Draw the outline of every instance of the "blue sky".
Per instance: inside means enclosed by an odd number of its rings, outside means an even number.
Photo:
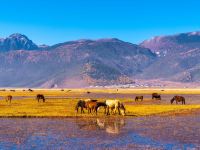
[[[57,43],[71,40],[84,39],[113,38],[117,38],[134,43],[138,43],[153,36],[158,35],[173,34],[183,32],[196,31],[200,30],[200,1],[196,0],[120,0],[7,0],[0,0],[0,37],[6,37],[13,33],[22,33],[26,35],[36,43],[39,44],[46,44],[51,45]]]

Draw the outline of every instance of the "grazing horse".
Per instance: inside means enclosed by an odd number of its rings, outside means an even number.
[[[156,98],[154,99],[158,100],[161,100],[161,95],[160,95],[157,93],[152,93],[152,99]]]
[[[121,113],[122,111],[122,115],[125,115],[125,108],[123,104],[118,100],[106,100],[107,110],[107,115],[110,115],[109,109],[111,109],[112,112],[114,110],[115,115],[118,109],[119,116],[120,115],[121,115],[120,111]]]
[[[104,114],[106,114],[106,110],[107,106],[105,102],[97,102],[95,109],[96,114],[97,116],[97,112],[99,109],[99,107],[104,107]]]
[[[182,102],[183,105],[185,105],[185,98],[182,96],[175,96],[171,99],[171,103],[172,105],[175,100],[177,105],[179,103],[177,102]]]
[[[44,103],[45,102],[45,98],[43,94],[38,94],[36,97],[36,98],[38,101],[38,103],[41,99]]]
[[[135,99],[135,101],[140,101],[138,100],[143,101],[143,96],[136,96]]]
[[[92,113],[92,111],[96,112],[97,115],[97,108],[96,110],[97,104],[97,102],[95,101],[86,101],[86,108],[88,109],[88,113]]]
[[[6,102],[10,102],[10,104],[12,100],[12,96],[10,95],[9,95],[5,97]]]
[[[86,102],[83,100],[79,100],[76,105],[75,108],[75,109],[77,112],[78,114],[78,110],[80,106],[81,108],[81,114],[84,113],[84,108],[86,108]]]

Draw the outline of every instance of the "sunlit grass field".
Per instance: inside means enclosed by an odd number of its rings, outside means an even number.
[[[86,109],[84,114],[76,113],[75,110],[75,106],[78,100],[80,99],[85,99],[90,98],[90,94],[87,94],[88,91],[94,94],[97,93],[109,93],[113,94],[117,93],[124,94],[132,93],[137,94],[151,94],[155,92],[162,94],[200,94],[200,89],[117,89],[68,89],[60,90],[62,89],[54,90],[50,90],[46,89],[46,90],[33,89],[33,92],[21,89],[15,89],[15,91],[11,91],[7,88],[6,91],[0,91],[0,96],[4,97],[0,100],[0,117],[77,117],[93,117],[97,115],[93,114],[88,114]],[[135,105],[130,103],[134,101],[132,100],[134,99],[120,98],[121,101],[125,103],[125,105],[127,112],[127,116],[144,116],[160,114],[168,114],[185,113],[189,113],[194,110],[200,109],[200,104],[183,105],[179,105],[161,104],[160,105],[154,104],[153,100],[150,105],[139,104]],[[38,94],[44,94],[47,99],[45,103],[42,102],[38,103],[34,97]],[[12,95],[13,99],[11,104],[5,101],[3,98],[8,95]],[[99,110],[98,116],[104,116],[103,112],[103,108]],[[106,97],[104,98],[99,98],[98,101],[105,101]],[[82,95],[86,97],[82,98]]]

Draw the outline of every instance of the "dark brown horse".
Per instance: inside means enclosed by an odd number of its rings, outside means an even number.
[[[75,109],[77,112],[77,114],[80,106],[81,109],[81,114],[84,113],[84,108],[86,108],[86,102],[83,100],[79,100],[76,105],[75,108]]]
[[[177,105],[179,103],[177,102],[182,102],[183,105],[185,105],[185,98],[182,96],[175,96],[171,99],[171,103],[172,105],[175,100]]]
[[[160,95],[157,93],[152,93],[152,99],[161,100],[161,95]]]
[[[106,112],[107,106],[105,102],[97,102],[95,109],[96,114],[97,116],[97,112],[99,108],[100,107],[104,107],[104,114],[106,114]]]
[[[32,89],[28,89],[29,92],[33,92],[33,90]]]
[[[140,101],[138,100],[143,101],[143,96],[136,96],[135,99],[135,101]]]
[[[6,102],[10,102],[10,104],[12,100],[12,96],[10,95],[9,95],[5,97]]]
[[[45,98],[43,94],[38,94],[36,97],[37,101],[39,102],[41,99],[44,103],[45,102]]]

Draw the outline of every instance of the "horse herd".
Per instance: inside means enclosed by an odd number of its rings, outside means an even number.
[[[86,100],[79,100],[76,105],[75,108],[75,109],[78,114],[79,108],[81,109],[81,113],[84,113],[84,109],[85,109],[89,112],[87,113],[93,113],[93,112],[97,114],[100,107],[103,107],[104,109],[104,114],[108,115],[112,114],[116,114],[118,112],[119,115],[124,115],[126,114],[126,110],[124,104],[118,100],[105,100],[104,102],[100,102],[97,100],[93,100],[90,99]],[[170,101],[172,105],[174,101],[175,101],[177,105],[180,102],[182,102],[182,104],[185,104],[185,98],[182,96],[174,96]],[[40,100],[45,103],[45,96],[42,94],[37,94],[36,96],[36,100],[38,101],[39,104]],[[152,99],[161,100],[161,95],[160,95],[157,93],[153,93],[152,95]],[[11,103],[13,97],[10,95],[9,95],[5,97],[6,102],[10,102]],[[136,103],[138,101],[143,101],[144,96],[136,96],[135,99]]]
[[[174,96],[170,101],[170,102],[172,105],[175,100],[177,105],[179,102],[182,102],[182,104],[185,104],[185,98],[182,96]],[[157,93],[153,93],[152,95],[152,99],[161,100],[161,95],[160,95]],[[141,96],[136,96],[135,99],[136,103],[138,101],[143,101],[143,98],[145,97]]]
[[[119,115],[123,115],[127,114],[125,112],[126,110],[123,103],[118,100],[107,100],[103,102],[99,102],[96,100],[92,100],[88,99],[90,100],[79,100],[76,105],[75,108],[78,114],[79,106],[81,109],[81,113],[84,113],[84,109],[87,109],[89,114],[90,113],[95,112],[97,116],[98,109],[101,107],[105,108],[104,109],[104,114],[109,115],[112,113],[112,114],[116,114],[118,111]]]

